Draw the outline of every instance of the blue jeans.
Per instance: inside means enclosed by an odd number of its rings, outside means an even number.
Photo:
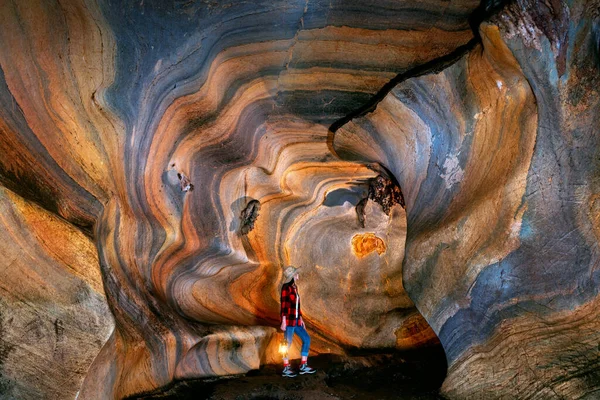
[[[291,347],[292,342],[294,333],[295,333],[300,337],[302,341],[301,356],[308,356],[309,352],[310,342],[310,337],[307,332],[304,326],[287,326],[285,333],[285,337],[289,347]]]

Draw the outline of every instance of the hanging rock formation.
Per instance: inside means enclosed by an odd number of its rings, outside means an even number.
[[[573,398],[598,395],[600,370],[598,222],[598,2],[518,1],[486,19],[474,35],[470,26],[497,5],[472,0],[372,1],[326,1],[322,0],[233,2],[144,0],[136,3],[108,0],[26,1],[0,2],[0,200],[3,229],[1,272],[12,279],[22,275],[44,277],[25,284],[0,285],[0,390],[26,398],[50,398],[113,399],[159,390],[177,380],[238,374],[278,361],[279,287],[283,266],[302,266],[303,311],[317,353],[345,354],[356,349],[409,350],[442,343],[450,369],[442,390],[451,398]],[[370,196],[369,184],[381,174],[389,176],[388,196]],[[41,359],[64,364],[38,380],[28,379]],[[22,343],[14,338],[27,333],[28,320],[40,319],[37,343]],[[27,252],[32,261],[14,262]]]

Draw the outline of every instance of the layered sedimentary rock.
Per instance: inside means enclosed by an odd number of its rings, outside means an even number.
[[[93,242],[80,231],[55,215],[23,199],[7,189],[0,188],[0,256],[2,260],[0,277],[0,398],[8,399],[44,398],[49,399],[75,398],[90,365],[112,332],[114,323],[105,299],[98,263],[97,252]]]
[[[398,73],[456,50],[473,38],[467,19],[479,2],[340,2],[318,1],[230,3],[145,1],[125,4],[111,1],[3,2],[0,11],[1,120],[0,177],[3,186],[60,217],[96,242],[108,304],[115,317],[115,330],[92,365],[79,398],[118,398],[156,389],[179,379],[242,373],[276,359],[281,268],[290,263],[303,266],[304,315],[313,335],[313,351],[344,353],[349,349],[373,348],[404,349],[438,342],[404,291],[400,280],[406,217],[401,206],[383,212],[372,200],[364,204],[364,224],[358,224],[355,207],[368,193],[368,181],[379,173],[364,166],[336,159],[327,145],[328,125],[365,102]]]
[[[451,398],[596,398],[600,392],[600,341],[598,231],[598,189],[600,106],[598,97],[599,71],[599,2],[562,3],[516,2],[480,26],[481,44],[444,71],[406,79],[393,88],[373,111],[345,125],[334,134],[334,147],[342,158],[383,164],[399,181],[407,200],[407,234],[403,276],[407,293],[440,338],[449,362],[448,376],[442,389]]]
[[[354,349],[416,349],[442,341],[450,367],[443,391],[453,398],[580,397],[598,390],[598,267],[597,253],[598,79],[598,2],[518,2],[485,21],[474,36],[469,24],[491,8],[476,1],[363,2],[355,1],[182,2],[30,1],[0,3],[0,181],[6,205],[56,221],[52,226],[11,218],[2,221],[13,239],[4,244],[8,255],[24,247],[19,238],[34,234],[30,247],[43,257],[47,237],[67,255],[95,243],[98,254],[73,261],[62,257],[44,283],[61,289],[40,300],[31,293],[37,286],[8,285],[1,296],[3,317],[32,303],[46,317],[66,313],[79,285],[90,286],[89,302],[69,320],[88,347],[71,372],[70,396],[99,346],[104,345],[86,375],[78,398],[119,398],[159,389],[177,380],[242,373],[277,360],[280,277],[286,264],[300,265],[304,315],[313,339],[313,351],[343,354]],[[43,383],[32,382],[24,398],[61,397],[48,389],[52,380],[58,388],[65,377],[49,377]],[[109,340],[105,334],[111,323],[85,324],[92,314],[105,317],[108,305],[116,321]],[[59,360],[52,351],[21,358],[24,368],[44,357]],[[18,273],[38,272],[37,265],[19,264]],[[2,321],[2,337],[19,330]],[[100,271],[107,302],[102,302],[97,278]],[[386,189],[372,194],[379,175]],[[53,332],[41,332],[40,341],[51,340]],[[13,349],[13,341],[5,341],[0,350]],[[26,381],[25,372],[10,379]]]

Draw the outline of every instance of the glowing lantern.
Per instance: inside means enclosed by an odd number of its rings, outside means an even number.
[[[285,356],[287,354],[288,350],[288,344],[284,337],[282,342],[280,343],[279,348],[279,353],[283,356]]]

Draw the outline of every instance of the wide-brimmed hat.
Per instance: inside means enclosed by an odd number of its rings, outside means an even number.
[[[285,267],[283,274],[283,283],[287,283],[291,281],[296,274],[298,273],[299,267],[291,266],[292,265]]]

